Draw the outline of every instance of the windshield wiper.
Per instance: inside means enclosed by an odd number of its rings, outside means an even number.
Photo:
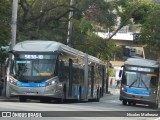
[[[33,69],[38,73],[39,73],[39,71],[34,65]]]
[[[143,80],[141,80],[144,85],[147,89],[148,90],[150,88],[148,88]]]
[[[132,86],[136,81],[137,83],[137,79],[133,81],[129,87],[133,87]]]
[[[22,77],[23,73],[26,72],[27,68],[26,66],[24,67],[20,70],[17,72],[17,79],[21,79],[19,78]]]

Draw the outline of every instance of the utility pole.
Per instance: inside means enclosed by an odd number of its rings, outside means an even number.
[[[108,86],[109,79],[109,75],[108,71],[109,65],[109,60],[107,60],[107,64],[106,69],[107,69],[106,78],[106,94],[108,94],[109,93],[108,88],[109,84]]]
[[[11,50],[13,50],[13,48],[16,43],[16,36],[17,22],[17,14],[18,4],[18,0],[12,0],[12,13],[11,28]],[[7,71],[6,75],[7,77],[4,84],[5,89],[5,93],[6,97],[10,97],[9,88],[9,67],[7,67]],[[8,56],[11,57],[11,56],[12,55]]]
[[[144,46],[142,46],[143,57],[145,60],[145,55]]]
[[[68,29],[67,39],[67,43],[68,47],[70,43],[70,38],[72,31],[72,23],[71,19],[73,15],[73,9],[74,8],[70,8],[69,16]],[[74,0],[70,0],[70,6],[72,7],[74,2]]]
[[[18,0],[12,0],[12,14],[11,27],[11,51],[16,43],[16,36],[17,22],[17,14],[18,4]]]

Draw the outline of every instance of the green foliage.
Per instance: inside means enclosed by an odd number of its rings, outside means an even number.
[[[152,6],[150,5],[152,4],[141,4],[143,5],[139,6],[138,10],[135,11],[132,15],[133,18],[135,23],[137,24],[141,24],[145,22],[147,15],[148,17],[148,12],[149,12]]]
[[[140,37],[139,39],[140,43],[146,44],[147,45],[153,49],[154,50],[160,51],[160,33],[159,35],[160,31],[160,23],[159,25],[160,21],[159,17],[160,15],[160,4],[158,4],[149,12],[149,16],[148,14],[146,21],[142,24],[142,27]]]
[[[89,2],[87,8],[84,7],[84,17],[88,18],[88,19],[92,24],[92,26],[98,25],[100,24],[107,29],[108,28],[109,28],[114,25],[115,25],[116,21],[116,14],[112,11],[114,11],[114,7],[113,3],[103,1],[95,0],[90,0],[90,4]]]
[[[101,42],[99,45],[97,45],[98,52],[99,50],[98,56],[103,60],[105,60],[110,61],[114,56],[115,55],[118,57],[122,56],[122,51],[121,53],[122,49],[120,46],[116,46],[115,42],[113,41],[109,41],[105,42],[104,40],[102,41]]]
[[[10,23],[9,25],[11,18],[11,5],[10,0],[1,0],[0,3],[0,7],[1,5],[0,10],[0,47],[3,46],[8,45],[10,41],[11,36],[10,35],[11,30],[10,29]],[[1,64],[4,63],[5,60],[8,55],[6,52],[0,51],[0,62]]]
[[[110,77],[115,77],[115,72],[113,68],[107,68],[107,73],[108,73]]]
[[[148,13],[154,6],[154,4],[149,0],[118,0],[117,4],[121,6],[121,11],[118,12],[118,13],[121,17],[123,22],[128,16],[129,14],[133,20],[135,24],[142,24],[145,20],[148,15]],[[126,24],[128,24],[127,22]]]
[[[131,19],[132,17],[133,19],[133,23],[131,24],[140,24],[141,28],[141,30],[139,34],[140,37],[137,39],[136,40],[141,44],[147,46],[147,48],[151,48],[151,50],[158,51],[160,51],[160,34],[159,36],[160,28],[160,24],[159,26],[160,20],[159,21],[160,11],[160,3],[157,2],[157,3],[150,0],[118,0],[117,5],[118,3],[121,7],[121,12],[119,9],[118,13],[121,17],[123,22],[130,14]],[[128,24],[129,21],[125,23]]]
[[[114,12],[112,12],[115,5],[114,3],[108,3],[104,1],[94,0],[85,0],[77,1],[79,0],[74,0],[74,5],[70,7],[70,0],[33,0],[35,1],[29,0],[20,0],[19,2],[18,23],[18,27],[17,42],[22,41],[28,39],[35,39],[52,40],[61,42],[65,44],[66,44],[68,25],[68,20],[69,22],[68,15],[70,10],[72,9],[73,11],[73,15],[71,19],[73,25],[72,26],[72,33],[70,37],[70,46],[95,56],[98,57],[102,58],[103,54],[110,53],[105,51],[101,47],[102,45],[104,49],[108,51],[112,46],[108,45],[107,47],[103,45],[102,39],[96,35],[95,36],[95,32],[98,30],[97,27],[100,23],[102,25],[104,29],[110,28],[115,24],[116,16]]]
[[[94,31],[92,30],[93,28],[93,27],[91,23],[88,19],[84,17],[84,19],[83,17],[80,24],[81,30],[83,33],[87,33],[89,31]]]
[[[1,5],[0,10],[0,46],[5,45],[7,45],[9,43],[10,37],[10,25],[9,23],[11,22],[9,22],[11,19],[11,12],[10,14],[11,10],[11,5],[9,1],[10,0],[1,0],[0,3],[0,7]]]
[[[116,2],[107,2],[99,0],[74,0],[74,5],[70,7],[70,0],[19,0],[18,10],[17,31],[17,42],[25,40],[41,39],[42,40],[52,40],[60,42],[66,44],[68,28],[68,23],[69,19],[68,16],[70,11],[73,10],[73,15],[71,18],[72,24],[72,33],[70,37],[70,46],[92,55],[100,58],[104,60],[109,60],[114,54],[119,55],[120,49],[111,41],[107,41],[103,40],[95,34],[98,30],[99,25],[103,25],[103,31],[109,28],[111,30],[116,23],[116,18],[117,14],[113,10],[117,9],[119,4]],[[0,3],[1,6],[0,11],[0,19],[2,24],[0,24],[0,31],[1,37],[0,35],[1,44],[6,44],[10,42],[10,25],[8,21],[12,20],[11,19],[11,11],[12,5],[11,7],[12,2],[9,0],[1,0]],[[1,19],[5,19],[7,22],[7,24],[3,24]],[[123,4],[127,6],[126,2]],[[126,8],[123,12],[128,10]]]

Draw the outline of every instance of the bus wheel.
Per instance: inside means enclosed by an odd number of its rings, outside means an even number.
[[[130,107],[132,103],[130,102],[128,102],[128,104]]]
[[[159,103],[158,99],[156,102],[156,103],[153,104],[152,108],[154,109],[158,109]]]
[[[152,109],[158,109],[159,104],[159,100],[157,98],[156,103],[153,103],[149,105]]]
[[[154,103],[155,104],[149,104],[149,107],[153,109],[157,109],[158,108],[158,104]]]
[[[127,103],[126,99],[125,101],[124,99],[122,102],[123,105],[126,105]]]
[[[158,104],[156,104],[158,103],[154,104],[154,109],[158,109]]]
[[[136,104],[136,102],[133,102],[133,106],[137,105]]]
[[[28,99],[22,96],[19,96],[19,101],[22,102],[26,102],[27,100]]]

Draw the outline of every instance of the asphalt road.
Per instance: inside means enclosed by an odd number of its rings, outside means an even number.
[[[74,119],[75,120],[107,120],[137,120],[160,120],[160,113],[160,108],[159,108],[155,110],[150,108],[146,105],[137,104],[136,106],[132,106],[126,105],[127,106],[122,105],[121,101],[119,101],[119,89],[115,89],[114,87],[109,89],[110,92],[111,90],[111,94],[107,94],[99,101],[101,102],[86,102],[78,103],[74,102],[68,103],[63,103],[63,104],[53,101],[50,103],[41,103],[38,101],[34,100],[30,100],[24,103],[19,102],[17,98],[8,99],[2,98],[0,98],[0,107],[1,115],[3,111],[3,116],[7,115],[5,114],[6,111],[12,114],[12,118],[6,117],[0,117],[0,119],[9,119],[22,120],[22,116],[23,117],[31,117],[29,118],[23,118],[24,119],[39,120],[43,119],[48,120],[53,119],[70,120]],[[34,118],[32,117],[37,117],[36,116],[40,118]],[[145,114],[148,117],[144,117]],[[155,115],[154,117],[150,115]],[[155,116],[158,114],[159,116]]]

